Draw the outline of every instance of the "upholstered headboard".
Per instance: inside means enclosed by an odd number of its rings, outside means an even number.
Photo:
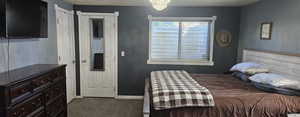
[[[291,76],[296,79],[300,80],[300,54],[291,54],[275,52],[266,51],[262,51],[246,49],[243,52],[243,61],[250,61],[259,63],[264,65],[268,67],[271,71],[272,72],[284,75]]]

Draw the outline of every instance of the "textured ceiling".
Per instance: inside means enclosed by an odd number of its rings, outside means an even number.
[[[258,1],[260,0],[171,0],[171,1],[170,5],[173,6],[240,6],[247,5]],[[74,4],[81,5],[95,5],[120,6],[146,6],[150,5],[150,4],[149,0],[64,0],[66,1]]]

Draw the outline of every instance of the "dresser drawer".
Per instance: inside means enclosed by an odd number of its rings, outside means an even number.
[[[66,107],[66,101],[65,96],[61,96],[51,103],[46,105],[46,111],[47,117],[55,117],[57,116],[64,111],[65,111]]]
[[[9,117],[25,117],[30,114],[32,113],[43,106],[43,99],[42,95],[39,95],[35,96],[22,103],[15,106],[9,109]]]
[[[14,85],[11,87],[10,86],[10,91],[11,103],[13,103],[17,100],[27,95],[30,95],[32,90],[32,87],[30,82],[27,82],[25,83]]]
[[[54,85],[50,87],[47,89],[46,88],[45,95],[45,99],[47,104],[52,102],[52,100],[54,100],[59,96],[61,96],[65,94],[66,90],[65,80],[62,80],[54,82]]]
[[[51,73],[50,75],[49,73],[50,78],[49,76],[49,80],[53,82],[59,80],[64,79],[65,73],[64,69],[58,69],[52,72]]]
[[[39,109],[32,113],[28,116],[26,117],[45,117],[46,115],[44,109],[45,108],[39,108]]]
[[[32,80],[32,85],[34,91],[35,89],[35,91],[45,87],[52,82],[50,81],[49,80],[49,75],[42,75],[44,76],[40,76],[39,78]]]
[[[67,113],[68,112],[64,111],[62,112],[57,116],[55,117],[67,117]]]

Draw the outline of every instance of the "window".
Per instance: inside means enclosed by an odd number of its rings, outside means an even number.
[[[150,30],[149,55],[148,64],[165,64],[188,65],[213,65],[213,52],[214,24],[216,19],[215,15],[214,17],[153,17],[149,16],[150,24]]]

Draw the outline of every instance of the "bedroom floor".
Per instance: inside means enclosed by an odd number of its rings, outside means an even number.
[[[68,116],[71,117],[142,117],[143,101],[141,100],[119,100],[107,98],[84,98],[82,99],[76,99],[71,102],[68,106]]]

